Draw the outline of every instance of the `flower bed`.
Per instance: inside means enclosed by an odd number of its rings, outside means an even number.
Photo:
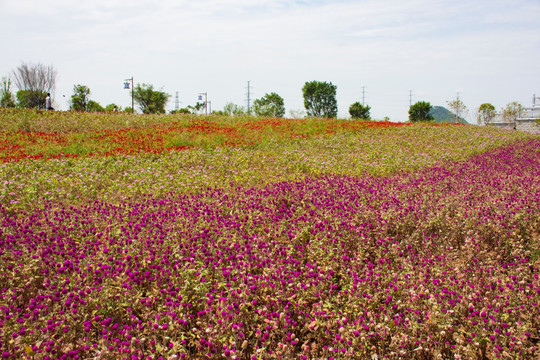
[[[344,165],[332,173],[315,153],[318,162],[303,161],[319,170],[315,175],[303,170],[297,178],[264,182],[252,188],[249,182],[211,182],[211,187],[190,193],[171,190],[158,195],[142,194],[134,200],[120,197],[115,201],[93,200],[81,206],[42,197],[34,206],[14,207],[6,200],[0,209],[0,272],[0,302],[1,350],[4,358],[138,359],[143,358],[300,359],[401,358],[534,358],[539,337],[540,293],[539,273],[540,187],[540,140],[520,140],[471,156],[472,149],[451,160],[405,164],[403,168],[378,166],[382,171],[354,173],[356,167]],[[396,164],[381,152],[372,164]],[[432,160],[427,143],[415,158]]]

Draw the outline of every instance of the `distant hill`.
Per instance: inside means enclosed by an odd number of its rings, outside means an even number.
[[[434,116],[435,122],[440,123],[454,123],[455,121],[454,114],[449,110],[444,107],[440,106],[433,106],[433,107],[430,112],[430,114]],[[469,123],[465,120],[466,119],[461,118],[460,119],[460,123],[467,124]]]

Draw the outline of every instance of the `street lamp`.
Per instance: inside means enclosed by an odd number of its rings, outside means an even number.
[[[208,115],[208,107],[207,92],[203,92],[205,93],[199,93],[198,96],[198,100],[202,100],[204,95],[204,100],[205,114]]]
[[[133,81],[133,77],[129,78],[131,79],[125,79],[124,82],[124,89],[130,89],[130,81],[131,83],[131,88],[132,106],[132,113],[134,113],[134,90]]]

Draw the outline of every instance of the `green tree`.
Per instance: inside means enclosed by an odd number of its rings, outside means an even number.
[[[240,106],[231,102],[229,102],[225,104],[223,111],[230,116],[243,115],[247,114],[246,113],[246,109],[242,106]]]
[[[219,116],[228,116],[230,115],[223,110],[213,110],[211,114]]]
[[[90,89],[84,85],[78,84],[74,86],[73,90],[73,94],[71,97],[71,109],[77,111],[88,111],[89,100],[90,101],[89,97],[91,93]]]
[[[463,101],[458,98],[454,99],[456,100],[448,101],[447,103],[454,115],[454,122],[457,123],[465,123],[465,118],[467,114],[468,110],[466,106],[463,102]]]
[[[351,104],[349,108],[349,113],[353,119],[364,119],[369,120],[371,119],[370,114],[370,109],[371,109],[369,105],[364,105],[359,102],[354,102],[356,103]]]
[[[254,100],[253,109],[254,113],[258,116],[275,117],[284,117],[285,113],[284,99],[276,93],[274,92],[265,94],[262,98]]]
[[[11,91],[11,87],[12,83],[10,78],[6,77],[3,77],[0,89],[0,107],[15,107],[16,105],[14,98],[14,96]]]
[[[104,111],[109,112],[117,112],[121,111],[121,108],[117,105],[113,103],[112,103],[105,106]]]
[[[134,100],[139,106],[139,107],[144,114],[165,114],[165,107],[171,95],[166,93],[162,91],[154,90],[153,85],[147,84],[137,84],[134,89]]]
[[[102,112],[106,110],[98,103],[99,102],[93,100],[89,100],[87,106],[87,111],[94,112]]]
[[[179,109],[170,111],[170,114],[190,114],[192,113],[188,106],[187,108],[180,108]]]
[[[429,102],[419,101],[414,104],[410,107],[408,112],[409,114],[409,121],[411,122],[430,121],[434,121],[433,115],[430,114],[430,110],[433,108]]]
[[[479,125],[482,124],[486,125],[489,124],[493,120],[496,115],[496,107],[489,103],[484,103],[479,106],[477,119]]]
[[[188,109],[190,113],[196,114],[200,112],[205,108],[205,103],[203,102],[198,102],[194,105],[188,105],[187,108]]]
[[[16,94],[17,101],[19,107],[24,108],[37,108],[44,109],[46,104],[47,92],[36,90],[19,90]]]
[[[514,124],[514,129],[516,124],[516,120],[524,115],[525,111],[525,109],[523,105],[516,101],[513,101],[515,102],[508,103],[504,109],[502,111],[502,117],[504,122]]]
[[[335,118],[338,111],[336,95],[337,86],[330,83],[317,81],[305,82],[302,89],[304,101],[304,106],[308,116],[316,117]]]

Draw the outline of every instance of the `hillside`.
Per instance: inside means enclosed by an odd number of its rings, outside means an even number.
[[[455,122],[454,118],[454,114],[449,110],[444,107],[440,106],[433,106],[432,110],[430,112],[433,116],[435,120],[435,122],[440,123],[451,123]],[[460,123],[467,124],[469,123],[465,120],[466,119],[461,118],[460,119]]]

